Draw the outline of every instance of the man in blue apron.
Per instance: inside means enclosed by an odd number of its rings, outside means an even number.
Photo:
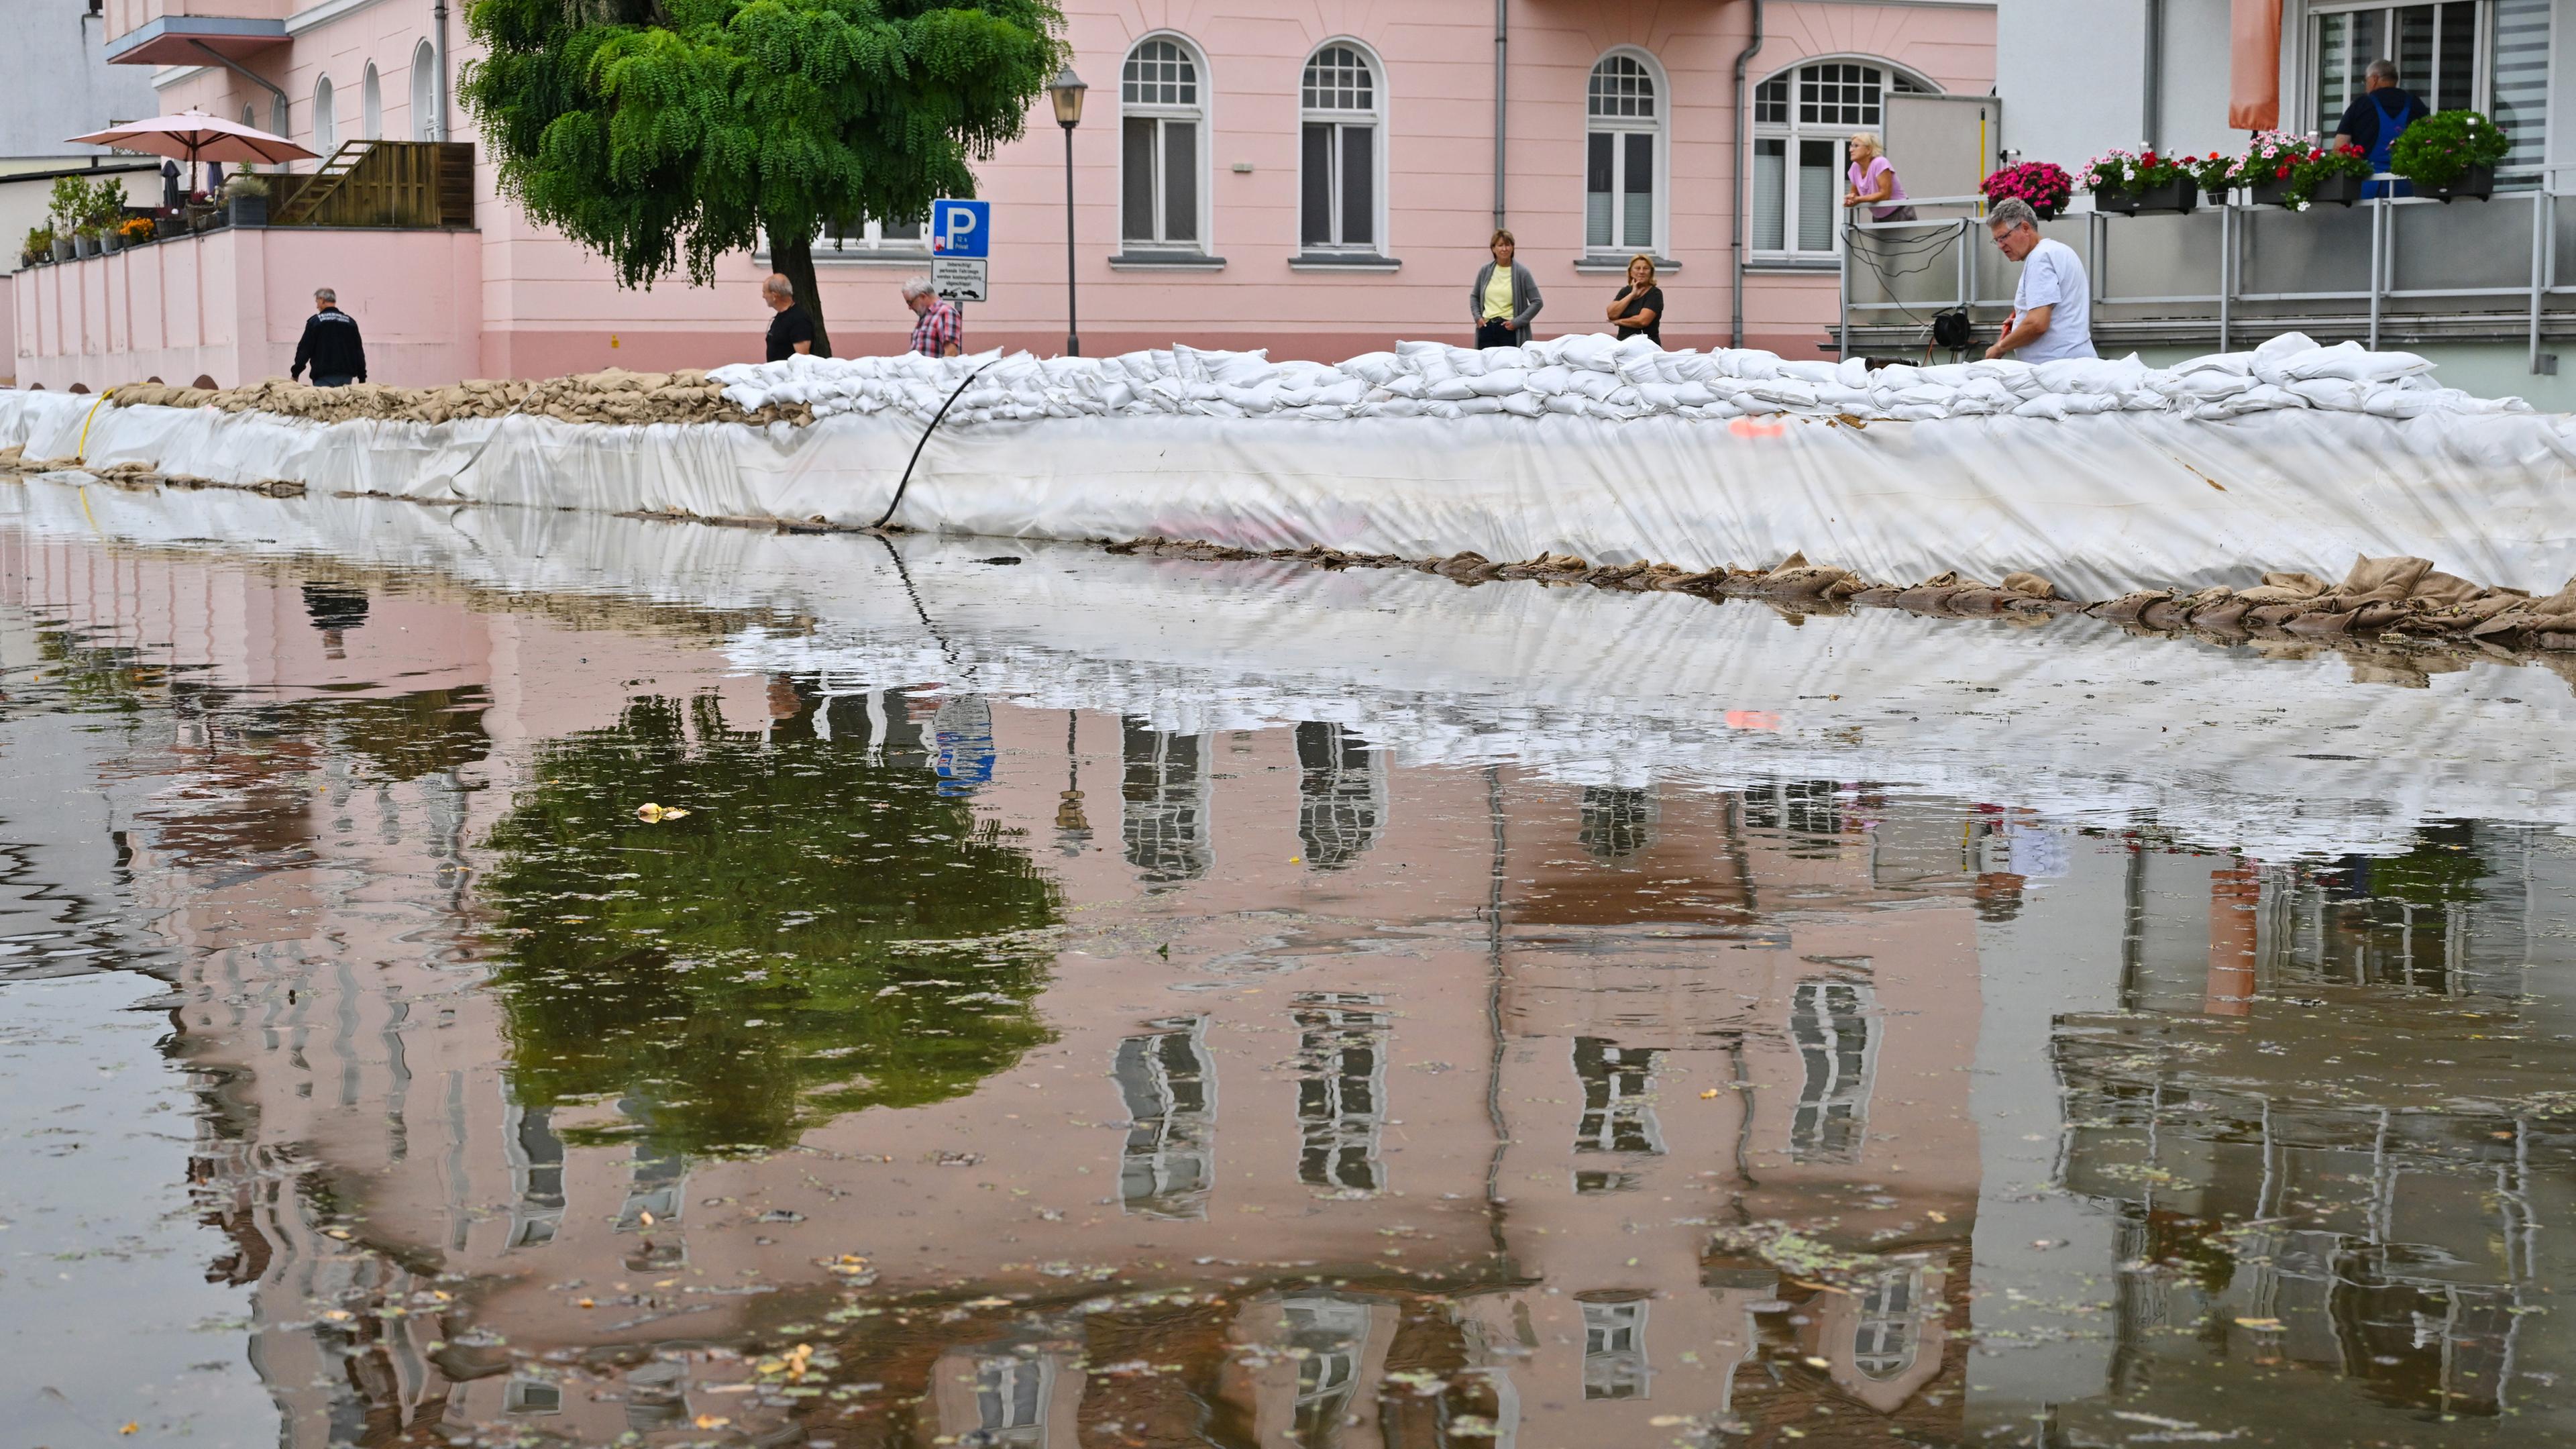
[[[2361,146],[2376,172],[2388,171],[2391,145],[2411,122],[2431,114],[2423,100],[2398,86],[2396,66],[2392,60],[2378,59],[2367,66],[2364,93],[2352,102],[2338,124],[2333,146]],[[2366,183],[2363,197],[2412,196],[2411,183],[2400,181]]]

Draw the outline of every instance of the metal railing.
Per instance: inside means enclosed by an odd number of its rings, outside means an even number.
[[[2559,283],[2561,250],[2576,253],[2576,234],[2560,234],[2576,217],[2558,204],[2557,180],[2576,165],[2500,170],[2498,181],[2533,183],[2473,205],[2497,209],[2526,205],[2530,218],[2525,249],[2494,210],[2465,213],[2432,198],[2385,196],[2359,201],[2348,214],[2322,205],[2297,213],[2231,198],[2189,214],[2136,217],[2081,211],[2042,225],[2053,234],[2081,229],[2096,327],[2205,334],[2212,320],[2222,352],[2249,325],[2350,331],[2376,349],[2392,325],[2437,323],[2482,340],[2520,335],[2532,371],[2542,370],[2544,329],[2554,322],[2576,330],[2576,308],[2552,307],[2551,299],[2576,295],[2576,286]],[[1925,311],[1958,308],[1972,315],[2009,309],[2011,298],[1979,295],[1983,196],[1913,198],[1913,207],[1963,207],[1962,216],[1886,222],[1846,220],[1839,257],[1840,311],[1834,342],[1842,356],[1854,353],[1854,328],[1883,329],[1874,319],[1892,312],[1923,325]],[[1904,265],[1950,250],[1949,284],[1936,291],[1920,280],[1932,265]],[[2436,274],[2410,286],[2398,272],[2412,242]],[[2521,302],[2513,311],[2438,311],[2425,306],[2482,300]],[[2138,272],[2150,285],[2122,292],[2110,278],[2114,266]],[[2366,256],[2357,278],[2339,277],[2362,248],[2356,230],[2367,230]],[[2287,259],[2261,266],[2248,255],[2268,241]],[[2139,253],[2129,255],[2121,228],[2138,228]],[[2346,285],[2300,286],[2319,277],[2344,280]],[[2215,285],[2206,292],[2190,284],[2202,277]]]

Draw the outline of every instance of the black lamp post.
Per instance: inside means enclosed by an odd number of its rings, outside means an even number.
[[[1080,121],[1086,85],[1067,63],[1047,88],[1057,119],[1065,134],[1066,154],[1068,292],[1068,334],[1066,356],[1080,356],[1075,267],[1073,133]]]

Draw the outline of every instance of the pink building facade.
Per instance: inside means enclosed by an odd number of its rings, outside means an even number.
[[[1410,0],[1072,0],[1064,5],[1075,68],[1092,87],[1070,150],[1082,351],[1097,355],[1150,346],[1269,347],[1275,357],[1337,358],[1407,337],[1468,339],[1466,292],[1499,214],[1547,298],[1537,335],[1598,330],[1631,254],[1661,259],[1667,347],[1724,345],[1735,332],[1736,214],[1745,216],[1741,332],[1745,344],[1813,357],[1833,314],[1842,137],[1884,125],[1881,98],[1894,90],[1985,95],[1994,83],[1995,9],[1953,0],[1792,0],[1764,5],[1757,47],[1753,0]],[[350,230],[161,243],[153,252],[229,246],[242,255],[155,267],[295,275],[293,285],[231,289],[230,317],[182,323],[148,315],[179,306],[177,290],[109,277],[118,257],[39,268],[15,277],[17,380],[57,387],[204,373],[227,385],[280,371],[307,306],[303,280],[330,285],[371,334],[405,342],[375,367],[375,380],[419,385],[481,375],[714,365],[759,356],[761,256],[728,259],[714,284],[621,291],[605,264],[500,200],[480,158],[473,248],[421,287],[422,262],[390,233]],[[476,126],[453,100],[453,71],[471,59],[460,6],[411,0],[107,0],[109,57],[155,66],[162,110],[196,108],[282,130],[321,153],[356,138],[475,140]],[[995,210],[989,302],[968,308],[968,344],[1062,352],[1067,328],[1066,144],[1042,102],[1025,136],[978,169]],[[917,228],[856,217],[818,245],[827,320],[841,354],[900,350],[909,325],[897,284],[926,268]]]

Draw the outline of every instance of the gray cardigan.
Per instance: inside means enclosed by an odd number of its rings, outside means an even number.
[[[1531,275],[1523,265],[1514,260],[1511,271],[1513,316],[1508,320],[1515,330],[1515,344],[1527,344],[1530,339],[1532,321],[1543,307],[1543,298]],[[1471,327],[1483,322],[1484,293],[1496,264],[1490,260],[1479,269],[1470,291],[1470,313]]]

